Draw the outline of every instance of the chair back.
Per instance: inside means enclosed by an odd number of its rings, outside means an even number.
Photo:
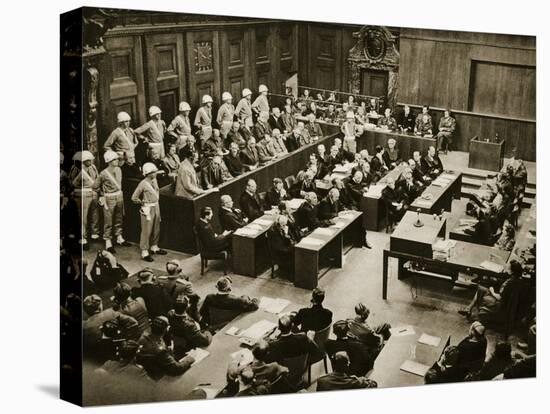
[[[289,189],[295,184],[296,180],[295,176],[294,175],[290,175],[286,177],[285,180],[284,180],[287,187],[287,191]]]
[[[319,331],[315,331],[314,341],[317,345],[320,351],[321,351],[323,355],[323,357],[326,352],[325,346],[329,338],[330,333],[332,324],[329,324],[328,326]]]
[[[285,366],[289,369],[288,382],[293,385],[298,386],[303,383],[303,377],[307,370],[308,362],[308,353],[294,357],[286,358],[282,359],[281,364]]]

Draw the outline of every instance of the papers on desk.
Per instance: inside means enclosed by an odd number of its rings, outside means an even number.
[[[504,266],[493,262],[488,260],[481,262],[480,267],[496,273],[500,273],[503,271],[504,267]]]
[[[286,202],[286,204],[288,209],[293,210],[297,210],[302,204],[305,200],[303,199],[298,198],[294,198]]]
[[[319,246],[323,244],[323,241],[312,237],[306,237],[302,239],[299,244],[301,245],[303,244],[311,246]]]
[[[400,367],[401,370],[407,372],[420,376],[425,376],[425,375],[430,368],[429,366],[416,362],[417,361],[406,360]]]
[[[403,336],[413,335],[416,333],[415,332],[414,328],[410,325],[405,325],[407,326],[403,326],[389,329],[392,336],[400,337]]]
[[[230,355],[232,361],[237,364],[238,367],[241,367],[246,366],[253,362],[254,358],[252,352],[248,349],[245,348],[237,351],[231,354]]]
[[[414,203],[416,205],[426,207],[430,207],[432,206],[432,202],[430,200],[426,200],[421,198],[417,198]]]
[[[263,231],[263,227],[261,225],[254,222],[253,222],[246,226],[246,228],[251,229],[253,229],[259,231]]]
[[[247,226],[236,230],[234,233],[234,234],[243,236],[247,236],[251,237],[256,236],[259,232],[259,231],[253,228],[251,228]]]
[[[277,327],[276,323],[266,320],[262,320],[255,323],[248,328],[243,331],[240,338],[246,338],[251,339],[257,341],[271,332]]]
[[[225,333],[225,334],[238,337],[242,335],[243,330],[235,326],[231,326]]]
[[[193,366],[199,363],[204,359],[210,355],[210,352],[200,348],[195,348],[187,352],[186,356],[190,356],[194,358],[195,360],[192,365]]]
[[[316,230],[316,234],[330,236],[334,233],[336,229],[332,228],[317,228]]]
[[[381,196],[383,189],[387,186],[384,184],[376,184],[370,186],[367,192],[367,196],[370,197],[377,198],[381,197]]]
[[[290,301],[285,299],[279,298],[262,297],[259,304],[259,308],[265,311],[270,313],[277,314],[281,313],[285,307],[289,305]]]
[[[445,252],[446,253],[452,248],[456,246],[456,241],[454,240],[449,239],[445,240],[439,240],[435,243],[434,243],[432,247],[433,251]]]
[[[344,228],[346,223],[343,221],[337,221],[332,225],[331,224],[330,228],[340,229]],[[303,242],[303,239],[302,240]]]
[[[270,226],[274,223],[272,221],[264,219],[259,218],[259,219],[254,220],[252,224],[258,224],[264,226]]]
[[[424,333],[419,337],[418,341],[419,343],[431,346],[436,347],[438,346],[441,340],[441,338],[440,337],[429,335]]]
[[[341,211],[338,213],[338,217],[344,219],[350,219],[353,215],[353,211],[349,210],[343,210],[345,211]]]
[[[442,173],[439,177],[439,178],[450,181],[454,180],[456,177],[455,175],[447,173]]]
[[[473,218],[471,219],[465,218],[463,219],[459,219],[459,225],[462,226],[472,226],[478,223],[478,220]]]

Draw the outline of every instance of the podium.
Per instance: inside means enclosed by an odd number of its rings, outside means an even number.
[[[483,140],[477,136],[475,136],[470,140],[469,151],[469,162],[468,167],[478,169],[493,171],[500,171],[503,164],[505,140],[501,139],[499,142]]]

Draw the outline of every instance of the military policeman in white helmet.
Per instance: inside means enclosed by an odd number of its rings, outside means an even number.
[[[245,87],[242,91],[242,99],[239,101],[235,110],[238,120],[241,124],[246,126],[251,129],[253,127],[252,110],[251,103],[252,91]]]
[[[261,84],[258,89],[259,93],[258,97],[255,100],[252,104],[252,109],[258,116],[262,112],[269,112],[270,108],[267,96],[268,94],[268,89],[266,85]]]
[[[192,133],[190,120],[189,115],[191,108],[187,102],[183,101],[179,105],[179,114],[175,117],[167,128],[168,134],[172,136],[175,140],[176,146],[178,151],[188,143],[188,139],[192,137]]]
[[[80,157],[82,164],[80,171],[71,183],[75,190],[75,198],[81,217],[81,223],[82,227],[80,243],[84,251],[89,249],[87,237],[89,226],[91,229],[91,237],[94,241],[99,238],[99,216],[98,195],[94,188],[95,183],[98,178],[99,173],[96,167],[93,163],[94,159],[94,155],[89,151],[86,150],[81,152]]]
[[[159,205],[159,188],[156,176],[165,172],[158,170],[154,163],[145,163],[141,169],[145,178],[138,184],[131,198],[134,203],[140,205],[141,232],[140,239],[140,246],[142,259],[149,262],[154,261],[152,254],[163,255],[168,253],[164,250],[160,249],[158,245],[160,236],[160,223],[161,219]]]
[[[203,144],[211,137],[212,133],[212,108],[213,100],[211,96],[206,94],[202,98],[202,105],[197,111],[194,124],[199,130],[200,144],[200,148],[202,149]]]
[[[99,204],[103,207],[104,221],[104,226],[103,237],[105,241],[105,249],[114,254],[115,250],[111,241],[115,239],[117,245],[126,246],[130,245],[122,236],[123,225],[124,205],[122,186],[122,173],[119,164],[119,154],[111,150],[107,150],[104,155],[104,160],[108,167],[101,171],[94,187],[99,192]]]
[[[219,107],[217,118],[216,120],[220,128],[220,134],[224,140],[227,136],[227,135],[231,128],[234,119],[235,113],[235,107],[232,103],[232,95],[228,92],[223,92],[222,97],[223,104]]]
[[[162,112],[158,106],[151,106],[149,109],[149,115],[151,119],[143,125],[138,128],[133,132],[144,137],[150,148],[152,153],[158,155],[160,159],[163,159],[165,155],[164,140],[166,129],[166,125],[161,116]]]
[[[125,112],[119,112],[117,115],[117,120],[118,126],[112,132],[107,139],[104,145],[104,151],[111,150],[115,152],[123,152],[126,158],[135,158],[135,148],[138,143],[137,138],[132,128],[130,128],[130,124],[131,118],[129,114]]]

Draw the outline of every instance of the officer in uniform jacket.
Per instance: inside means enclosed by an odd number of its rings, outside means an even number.
[[[165,316],[171,308],[171,299],[164,290],[163,287],[155,282],[153,273],[151,269],[144,269],[138,273],[138,281],[140,286],[132,289],[131,296],[136,299],[141,297],[145,303],[146,308],[150,319],[153,319],[158,316]]]
[[[212,340],[212,335],[209,331],[200,329],[199,323],[192,318],[187,312],[189,304],[189,299],[184,295],[179,295],[174,305],[174,309],[170,310],[168,314],[168,318],[170,326],[169,332],[174,341],[174,352],[176,359],[180,359],[190,350],[196,348],[203,348],[208,346]]]
[[[246,141],[240,131],[240,126],[239,122],[234,122],[232,127],[230,131],[228,133],[226,139],[226,146],[229,147],[231,143],[233,143],[237,144],[239,148],[244,148],[246,145]]]
[[[250,222],[262,216],[263,214],[263,210],[260,199],[256,192],[256,184],[253,180],[249,180],[245,192],[240,196],[239,204],[244,215],[248,218],[249,222]]]
[[[151,332],[143,335],[138,342],[140,349],[136,359],[139,364],[143,366],[147,373],[153,380],[157,381],[166,376],[179,376],[186,372],[191,366],[194,361],[193,357],[185,357],[180,361],[176,360],[164,341],[164,337],[169,327],[168,319],[164,316],[153,319]]]
[[[137,321],[138,325],[139,335],[149,331],[150,329],[149,315],[143,298],[139,297],[136,299],[131,299],[132,288],[126,283],[122,282],[117,284],[113,290],[114,297],[113,304],[113,309],[132,317]]]
[[[338,213],[343,210],[343,209],[339,201],[339,192],[336,188],[332,188],[327,196],[320,202],[319,209],[319,220],[329,220],[333,219],[338,216]]]
[[[377,384],[375,381],[368,379],[364,376],[360,377],[348,374],[349,370],[350,361],[346,352],[339,351],[334,357],[332,365],[333,367],[333,372],[319,378],[317,382],[317,391],[347,390],[350,389],[376,388]]]
[[[210,324],[210,316],[211,308],[214,308],[223,310],[234,311],[236,316],[241,313],[254,311],[258,309],[259,301],[255,298],[251,298],[247,296],[237,296],[231,293],[232,289],[232,282],[231,278],[227,276],[222,276],[216,283],[217,293],[207,295],[200,309],[200,314],[202,317],[202,321],[206,324]]]

